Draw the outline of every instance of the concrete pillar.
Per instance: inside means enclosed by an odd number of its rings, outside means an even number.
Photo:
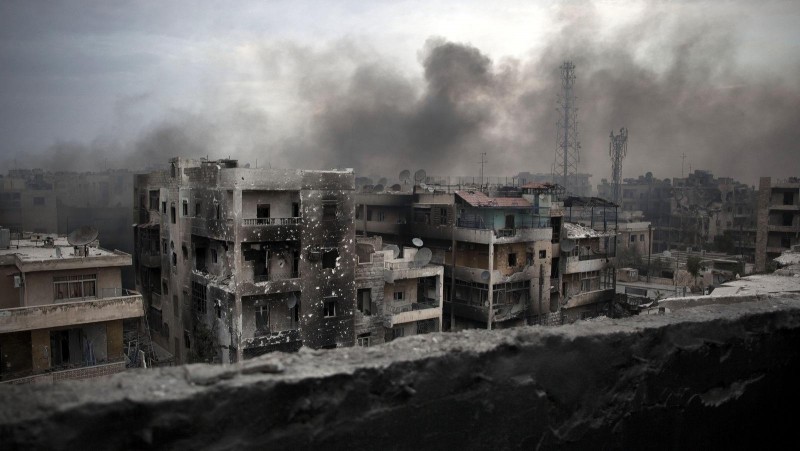
[[[242,193],[240,188],[233,191],[233,204],[234,244],[234,270],[232,274],[233,285],[235,288],[232,324],[233,330],[233,335],[231,338],[231,343],[236,349],[236,354],[235,359],[237,363],[243,361],[242,338],[242,329],[243,325],[242,316],[242,312],[241,291],[238,285],[241,282],[242,266],[241,233],[242,211]]]
[[[43,371],[51,367],[50,356],[50,329],[38,329],[31,331],[31,345],[32,369],[34,373]]]
[[[489,273],[488,288],[487,292],[488,300],[487,329],[492,330],[493,314],[493,272],[494,264],[493,266],[494,254],[494,233],[492,230],[489,236],[488,269]]]

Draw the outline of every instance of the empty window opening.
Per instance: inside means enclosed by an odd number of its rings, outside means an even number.
[[[217,249],[211,249],[211,257],[212,263],[216,264],[218,261]]]
[[[170,217],[171,223],[175,224],[176,222],[176,208],[174,204],[173,203],[170,207]]]
[[[270,205],[268,204],[259,204],[258,203],[256,211],[257,209],[256,217],[259,219],[266,218],[270,218]]]
[[[188,201],[187,200],[183,200],[182,203],[182,214],[184,217],[188,217],[189,215]]]
[[[440,208],[440,224],[444,225],[447,224],[448,220],[448,210],[445,208]]]
[[[299,217],[300,217],[300,204],[296,202],[292,203],[292,216],[296,218]]]
[[[206,287],[198,282],[192,282],[192,298],[194,311],[200,314],[206,314],[207,310],[206,301]]]
[[[512,267],[517,265],[517,254],[515,253],[509,253],[507,259],[508,266],[510,266]]]
[[[783,205],[793,205],[793,193],[791,192],[787,192],[783,193]]]
[[[200,217],[202,213],[202,203],[198,202],[196,202],[195,205],[195,215],[196,217]]]
[[[546,250],[540,250],[539,253],[539,258],[541,259],[545,259],[547,257],[547,253]]]
[[[336,218],[337,210],[337,206],[335,201],[323,201],[322,210],[322,220],[332,220]]]
[[[337,299],[326,299],[324,302],[323,316],[327,318],[330,317],[335,317],[336,315]]]
[[[322,269],[331,269],[336,268],[339,256],[338,249],[328,249],[323,251],[322,258]]]
[[[357,307],[360,312],[366,316],[370,316],[372,311],[371,300],[371,290],[368,288],[364,289],[358,289],[357,294]]]
[[[167,205],[166,201],[162,201],[161,206],[162,204],[162,213],[165,214],[166,214],[167,210]]]

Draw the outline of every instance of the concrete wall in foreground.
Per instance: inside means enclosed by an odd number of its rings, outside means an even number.
[[[675,449],[764,447],[794,439],[794,410],[800,398],[796,377],[800,372],[800,299],[796,296],[724,299],[725,305],[696,305],[690,299],[663,315],[642,315],[622,320],[601,319],[552,328],[526,327],[496,331],[474,330],[448,334],[429,334],[396,340],[383,346],[267,355],[236,366],[195,365],[129,372],[89,383],[67,382],[47,387],[3,387],[0,391],[0,431],[4,449],[196,449],[401,449],[668,448]]]

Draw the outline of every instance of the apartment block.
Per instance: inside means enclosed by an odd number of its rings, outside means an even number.
[[[136,176],[134,185],[135,233],[134,263],[137,286],[143,294],[154,343],[175,356],[177,362],[198,361],[233,362],[272,351],[351,346],[355,343],[353,320],[355,293],[355,240],[353,192],[355,179],[352,170],[314,171],[240,168],[236,160],[195,160],[173,157],[168,170]]]
[[[800,179],[795,177],[784,180],[774,180],[769,177],[762,177],[759,182],[758,199],[757,233],[755,245],[755,271],[765,271],[772,260],[780,256],[782,252],[791,249],[793,245],[800,244]]]
[[[426,248],[407,247],[402,250],[393,246],[383,247],[380,236],[370,237],[357,237],[357,248],[358,264],[356,270],[356,291],[355,331],[357,346],[370,346],[391,341],[397,338],[426,333],[442,331],[444,267],[426,261],[422,254],[430,251]]]
[[[69,379],[84,379],[123,371],[126,366],[125,350],[123,346],[123,323],[133,319],[134,327],[144,314],[142,295],[122,288],[121,269],[131,265],[131,254],[103,249],[96,242],[85,246],[71,246],[64,237],[27,234],[12,240],[5,229],[0,232],[0,381],[12,383],[38,383]]]

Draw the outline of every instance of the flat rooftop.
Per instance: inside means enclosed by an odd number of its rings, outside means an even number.
[[[96,241],[88,247],[88,256],[74,255],[74,248],[68,242],[66,237],[52,237],[54,241],[53,245],[45,246],[43,240],[22,239],[18,240],[12,239],[9,249],[0,249],[0,264],[15,264],[23,266],[40,263],[57,263],[74,264],[79,262],[97,264],[102,262],[102,266],[127,266],[131,264],[131,255],[117,250],[112,251],[99,247]]]

